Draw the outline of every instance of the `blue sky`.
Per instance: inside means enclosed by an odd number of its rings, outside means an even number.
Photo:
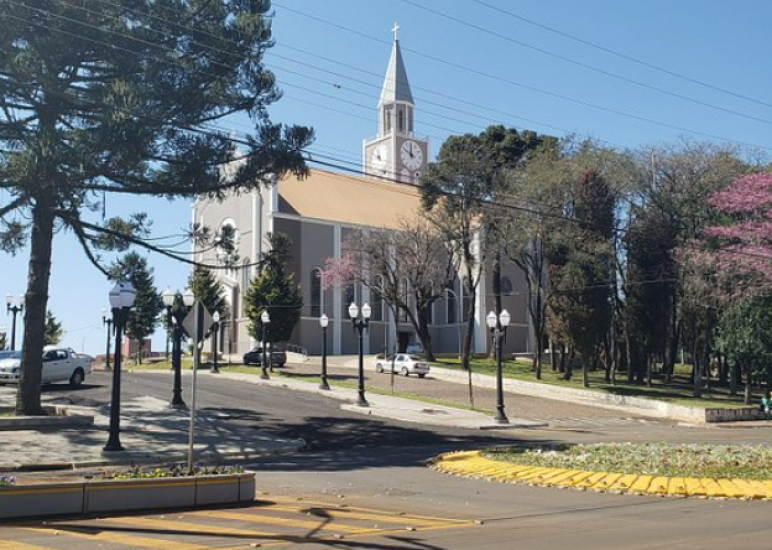
[[[313,126],[317,136],[314,153],[335,157],[340,164],[360,162],[362,139],[375,135],[377,98],[390,52],[393,22],[399,21],[399,37],[416,104],[416,131],[431,138],[432,156],[449,134],[480,131],[491,122],[558,135],[573,133],[590,136],[622,149],[673,142],[683,138],[740,141],[772,154],[771,44],[768,33],[772,4],[764,0],[719,1],[697,0],[630,2],[607,0],[533,2],[500,0],[282,0],[274,5],[274,36],[278,45],[265,57],[286,96],[269,110],[274,121]],[[106,306],[110,284],[87,262],[70,235],[60,232],[55,238],[49,308],[65,324],[64,344],[92,354],[104,352],[105,338],[100,309]],[[190,223],[190,205],[185,201],[108,199],[107,216],[143,211],[150,215],[156,235],[177,234]],[[14,257],[0,254],[0,293],[20,294],[26,286],[28,250]],[[183,289],[189,271],[186,266],[151,254],[157,286]],[[569,35],[713,87],[723,88],[729,94],[631,61],[563,36]],[[563,33],[559,34],[504,13],[508,12]],[[163,350],[163,337],[158,333],[153,348]],[[232,128],[242,133],[244,120],[236,120]],[[0,325],[10,325],[10,318],[0,314]]]

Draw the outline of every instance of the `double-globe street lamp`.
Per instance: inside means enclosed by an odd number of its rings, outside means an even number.
[[[326,390],[330,390],[327,373],[327,328],[329,323],[329,319],[326,314],[322,314],[319,321],[322,331],[322,366],[320,384],[320,389]]]
[[[271,321],[270,316],[267,310],[263,310],[260,317],[261,321],[261,340],[262,338],[261,367],[262,371],[260,377],[262,379],[270,379],[268,372],[268,361],[267,356],[268,356],[266,339],[267,335],[267,328]]]
[[[371,314],[371,308],[367,302],[361,307],[361,318],[360,315],[360,310],[356,303],[352,302],[347,310],[352,321],[353,327],[357,330],[359,342],[358,354],[359,358],[358,373],[358,396],[357,405],[363,407],[370,407],[365,397],[364,374],[364,368],[363,331],[368,328]]]
[[[110,370],[110,353],[111,331],[113,321],[106,308],[102,308],[101,312],[102,316],[103,325],[107,326],[106,337],[105,369]]]
[[[169,287],[162,293],[162,300],[167,309],[167,317],[170,321],[172,326],[172,358],[173,380],[173,395],[170,407],[178,409],[187,408],[182,396],[181,363],[183,327],[183,322],[193,304],[194,299],[192,293],[186,292],[183,296],[184,308],[174,308],[176,295]]]
[[[113,325],[115,332],[115,343],[111,402],[110,407],[109,438],[103,450],[108,452],[123,451],[120,439],[121,374],[122,346],[122,337],[127,319],[136,297],[136,291],[131,283],[117,283],[109,294],[109,300],[112,311]]]
[[[11,337],[10,350],[15,351],[16,329],[16,316],[24,310],[24,296],[20,295],[16,301],[9,292],[6,296],[6,312],[12,314]]]
[[[220,372],[218,366],[218,340],[219,328],[220,316],[219,312],[215,311],[212,316],[213,325],[212,326],[212,348],[213,357],[210,372],[214,374],[219,374]]]
[[[498,316],[492,310],[486,317],[486,323],[491,331],[496,355],[496,368],[497,396],[496,413],[493,421],[499,424],[508,424],[509,421],[504,412],[504,407],[502,369],[502,340],[506,335],[506,330],[511,320],[510,315],[505,308]]]

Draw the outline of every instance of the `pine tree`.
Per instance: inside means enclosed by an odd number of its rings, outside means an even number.
[[[87,258],[107,276],[100,250],[123,252],[132,245],[190,261],[184,252],[175,253],[149,239],[149,221],[139,213],[127,219],[115,218],[96,223],[90,215],[104,197],[146,196],[189,199],[205,193],[222,197],[229,192],[247,192],[271,184],[289,172],[302,176],[307,170],[302,151],[314,137],[309,129],[273,124],[266,108],[280,97],[275,76],[264,66],[263,55],[272,44],[270,1],[258,0],[231,2],[110,2],[51,0],[42,3],[0,2],[0,190],[0,251],[17,252],[29,241],[29,272],[24,321],[23,366],[17,392],[16,413],[24,415],[45,415],[40,398],[43,343],[55,229],[69,231],[81,245]],[[239,114],[247,116],[253,127],[235,146],[233,136],[213,129],[221,119]],[[229,163],[235,170],[221,169]]]
[[[210,313],[210,314],[219,313],[221,319],[225,319],[228,312],[228,305],[224,295],[224,290],[223,286],[214,276],[211,270],[203,266],[196,265],[191,273],[188,282],[188,286],[193,292],[196,298],[201,301]]]
[[[62,323],[58,321],[53,314],[48,310],[46,316],[46,322],[44,338],[45,345],[57,345],[61,340],[63,333]]]
[[[130,282],[134,286],[136,293],[134,305],[130,312],[126,325],[127,334],[132,338],[138,341],[139,347],[137,355],[137,362],[141,364],[142,346],[144,339],[152,335],[159,321],[159,317],[164,308],[161,296],[154,284],[152,268],[148,267],[146,259],[135,252],[130,252],[122,257],[111,269],[111,277],[115,280],[122,280]]]
[[[295,283],[293,274],[287,273],[286,266],[289,259],[292,243],[288,236],[281,233],[267,234],[271,249],[262,255],[259,266],[260,273],[251,283],[245,297],[246,313],[250,321],[249,326],[250,335],[257,340],[262,340],[262,325],[261,314],[267,310],[271,318],[266,331],[266,340],[271,343],[288,341],[300,317],[303,299],[300,287]]]

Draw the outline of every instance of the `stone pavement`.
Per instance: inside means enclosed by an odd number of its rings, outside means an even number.
[[[160,463],[187,460],[189,412],[169,409],[167,401],[146,397],[139,399],[125,400],[122,404],[121,441],[126,451],[105,453],[101,450],[107,440],[109,420],[109,407],[67,407],[69,414],[94,415],[94,427],[88,429],[72,429],[3,431],[0,435],[3,441],[0,456],[0,471],[43,469],[60,469],[122,464]],[[302,440],[280,439],[250,428],[218,422],[217,413],[207,411],[198,414],[196,420],[195,461],[216,462],[297,451],[305,445]],[[14,396],[11,387],[1,387],[0,402],[7,402]]]

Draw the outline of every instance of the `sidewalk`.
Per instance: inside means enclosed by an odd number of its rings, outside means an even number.
[[[37,431],[30,430],[2,431],[3,443],[0,458],[0,471],[69,469],[114,465],[153,464],[187,460],[189,412],[169,409],[167,401],[146,397],[126,401],[122,404],[121,441],[125,451],[106,453],[101,451],[108,438],[109,407],[66,407],[70,415],[94,415],[94,426],[88,429],[78,428]],[[304,441],[281,439],[247,427],[240,428],[218,422],[217,415],[205,411],[196,416],[195,461],[209,463],[263,456],[267,454],[295,452],[303,447]]]
[[[330,390],[321,390],[317,382],[306,382],[279,376],[275,376],[269,380],[261,380],[258,375],[233,373],[221,373],[220,376],[248,383],[273,385],[293,390],[313,393],[342,401],[341,409],[365,415],[406,422],[410,422],[441,427],[480,430],[531,428],[544,427],[548,425],[543,422],[511,418],[509,424],[496,424],[492,416],[466,409],[451,407],[398,397],[367,392],[366,397],[369,407],[356,406],[358,390],[333,386]]]

